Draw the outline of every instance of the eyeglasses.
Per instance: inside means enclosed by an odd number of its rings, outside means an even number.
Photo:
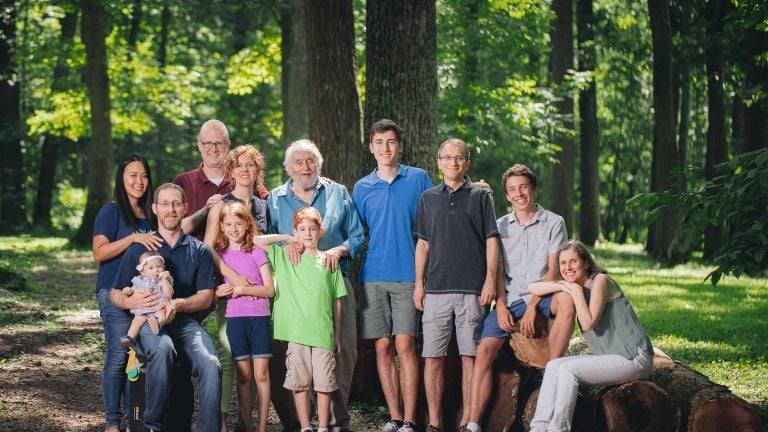
[[[227,143],[228,142],[202,142],[201,140],[201,145],[202,145],[204,149],[209,150],[213,147],[220,149],[224,149],[226,147]]]
[[[461,155],[454,156],[448,155],[442,155],[438,157],[440,158],[439,159],[445,162],[449,162],[453,160],[454,161],[460,164],[468,160],[465,156]]]
[[[167,209],[171,207],[178,209],[183,207],[184,203],[180,201],[165,201],[161,202],[156,202],[156,205],[161,209]]]

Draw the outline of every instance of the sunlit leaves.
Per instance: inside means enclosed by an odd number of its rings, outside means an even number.
[[[281,38],[276,35],[267,36],[262,34],[255,44],[244,49],[232,56],[226,69],[228,86],[227,93],[238,95],[252,94],[255,88],[261,84],[276,84],[280,73],[281,51]]]

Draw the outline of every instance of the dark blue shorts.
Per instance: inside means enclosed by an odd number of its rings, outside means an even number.
[[[497,310],[494,308],[485,318],[481,335],[481,339],[489,337],[502,338],[509,337],[509,333],[503,330],[499,326],[497,316]],[[518,299],[510,305],[508,307],[516,322],[522,317],[526,309],[527,305],[522,299]],[[537,305],[537,309],[548,319],[553,319],[554,317],[551,312],[551,304],[553,295],[549,295],[542,298],[541,302]]]
[[[233,361],[244,360],[254,358],[267,358],[272,357],[271,350],[271,333],[270,316],[261,316],[259,317],[245,317],[227,318],[227,326],[226,330],[227,336],[231,349]]]

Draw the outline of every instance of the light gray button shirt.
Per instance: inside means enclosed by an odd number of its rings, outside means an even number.
[[[521,297],[528,304],[532,295],[527,292],[528,285],[534,282],[542,280],[548,271],[549,256],[557,252],[558,247],[567,241],[567,234],[563,217],[551,212],[536,204],[537,211],[533,220],[529,225],[523,225],[518,221],[514,211],[501,217],[497,220],[502,246],[501,250],[504,266],[505,288],[507,292],[506,299],[507,306]]]

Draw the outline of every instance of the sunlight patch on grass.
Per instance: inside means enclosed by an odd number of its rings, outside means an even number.
[[[689,364],[696,370],[709,377],[710,380],[725,385],[730,388],[733,393],[747,400],[768,403],[768,389],[765,385],[766,379],[768,379],[768,364],[765,359],[759,360],[744,359],[740,361],[724,361],[720,360],[708,362],[696,362]]]
[[[14,252],[31,251],[48,251],[59,250],[66,247],[69,239],[57,237],[35,237],[23,235],[21,236],[6,237],[0,236],[0,251],[10,251]]]

